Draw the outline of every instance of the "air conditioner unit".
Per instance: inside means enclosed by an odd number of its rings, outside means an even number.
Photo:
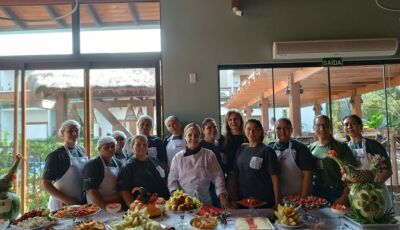
[[[276,60],[303,59],[314,59],[336,57],[369,57],[390,56],[395,54],[397,50],[398,44],[397,38],[376,38],[372,39],[354,39],[332,40],[322,40],[300,41],[279,41],[273,43],[273,59]]]

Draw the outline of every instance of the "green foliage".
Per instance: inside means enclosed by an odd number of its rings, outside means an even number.
[[[380,128],[384,119],[384,115],[383,114],[379,114],[375,112],[371,114],[367,122],[368,122],[368,126],[372,128],[376,129]]]

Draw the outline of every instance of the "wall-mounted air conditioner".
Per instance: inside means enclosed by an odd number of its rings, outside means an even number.
[[[273,60],[299,59],[314,59],[336,57],[369,57],[390,56],[395,54],[397,50],[398,44],[397,38],[376,38],[372,39],[354,39],[332,40],[323,40],[301,41],[279,41],[273,43]]]

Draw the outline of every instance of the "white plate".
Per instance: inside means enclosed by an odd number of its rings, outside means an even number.
[[[9,226],[10,222],[8,219],[0,219],[0,230],[4,230],[5,229]]]
[[[344,217],[351,223],[362,229],[366,228],[379,229],[385,229],[390,228],[390,229],[394,228],[397,229],[400,225],[400,223],[399,222],[395,223],[383,224],[362,224],[356,221],[349,217],[350,216],[345,215]]]
[[[290,225],[282,224],[278,221],[280,220],[276,220],[275,224],[281,227],[290,229],[303,227],[304,225],[304,223],[302,223],[299,225],[294,226]]]

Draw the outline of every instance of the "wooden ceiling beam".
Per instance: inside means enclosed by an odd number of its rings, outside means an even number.
[[[97,27],[101,27],[103,25],[101,20],[96,11],[96,10],[92,4],[87,4],[86,7],[89,14],[95,23]]]
[[[14,22],[19,29],[24,29],[26,28],[26,24],[24,22],[20,21],[16,14],[13,12],[11,8],[7,6],[2,6],[0,3],[0,10],[1,10],[5,13],[8,18],[13,19],[12,21]]]
[[[52,5],[45,5],[46,9],[50,15],[52,19],[56,21],[61,28],[66,28],[67,26],[63,19],[56,20],[54,19],[61,16],[57,13],[57,12]]]
[[[138,12],[136,6],[136,4],[131,2],[130,4],[129,2],[129,10],[131,15],[133,19],[133,24],[136,25],[140,24],[140,20]]]

